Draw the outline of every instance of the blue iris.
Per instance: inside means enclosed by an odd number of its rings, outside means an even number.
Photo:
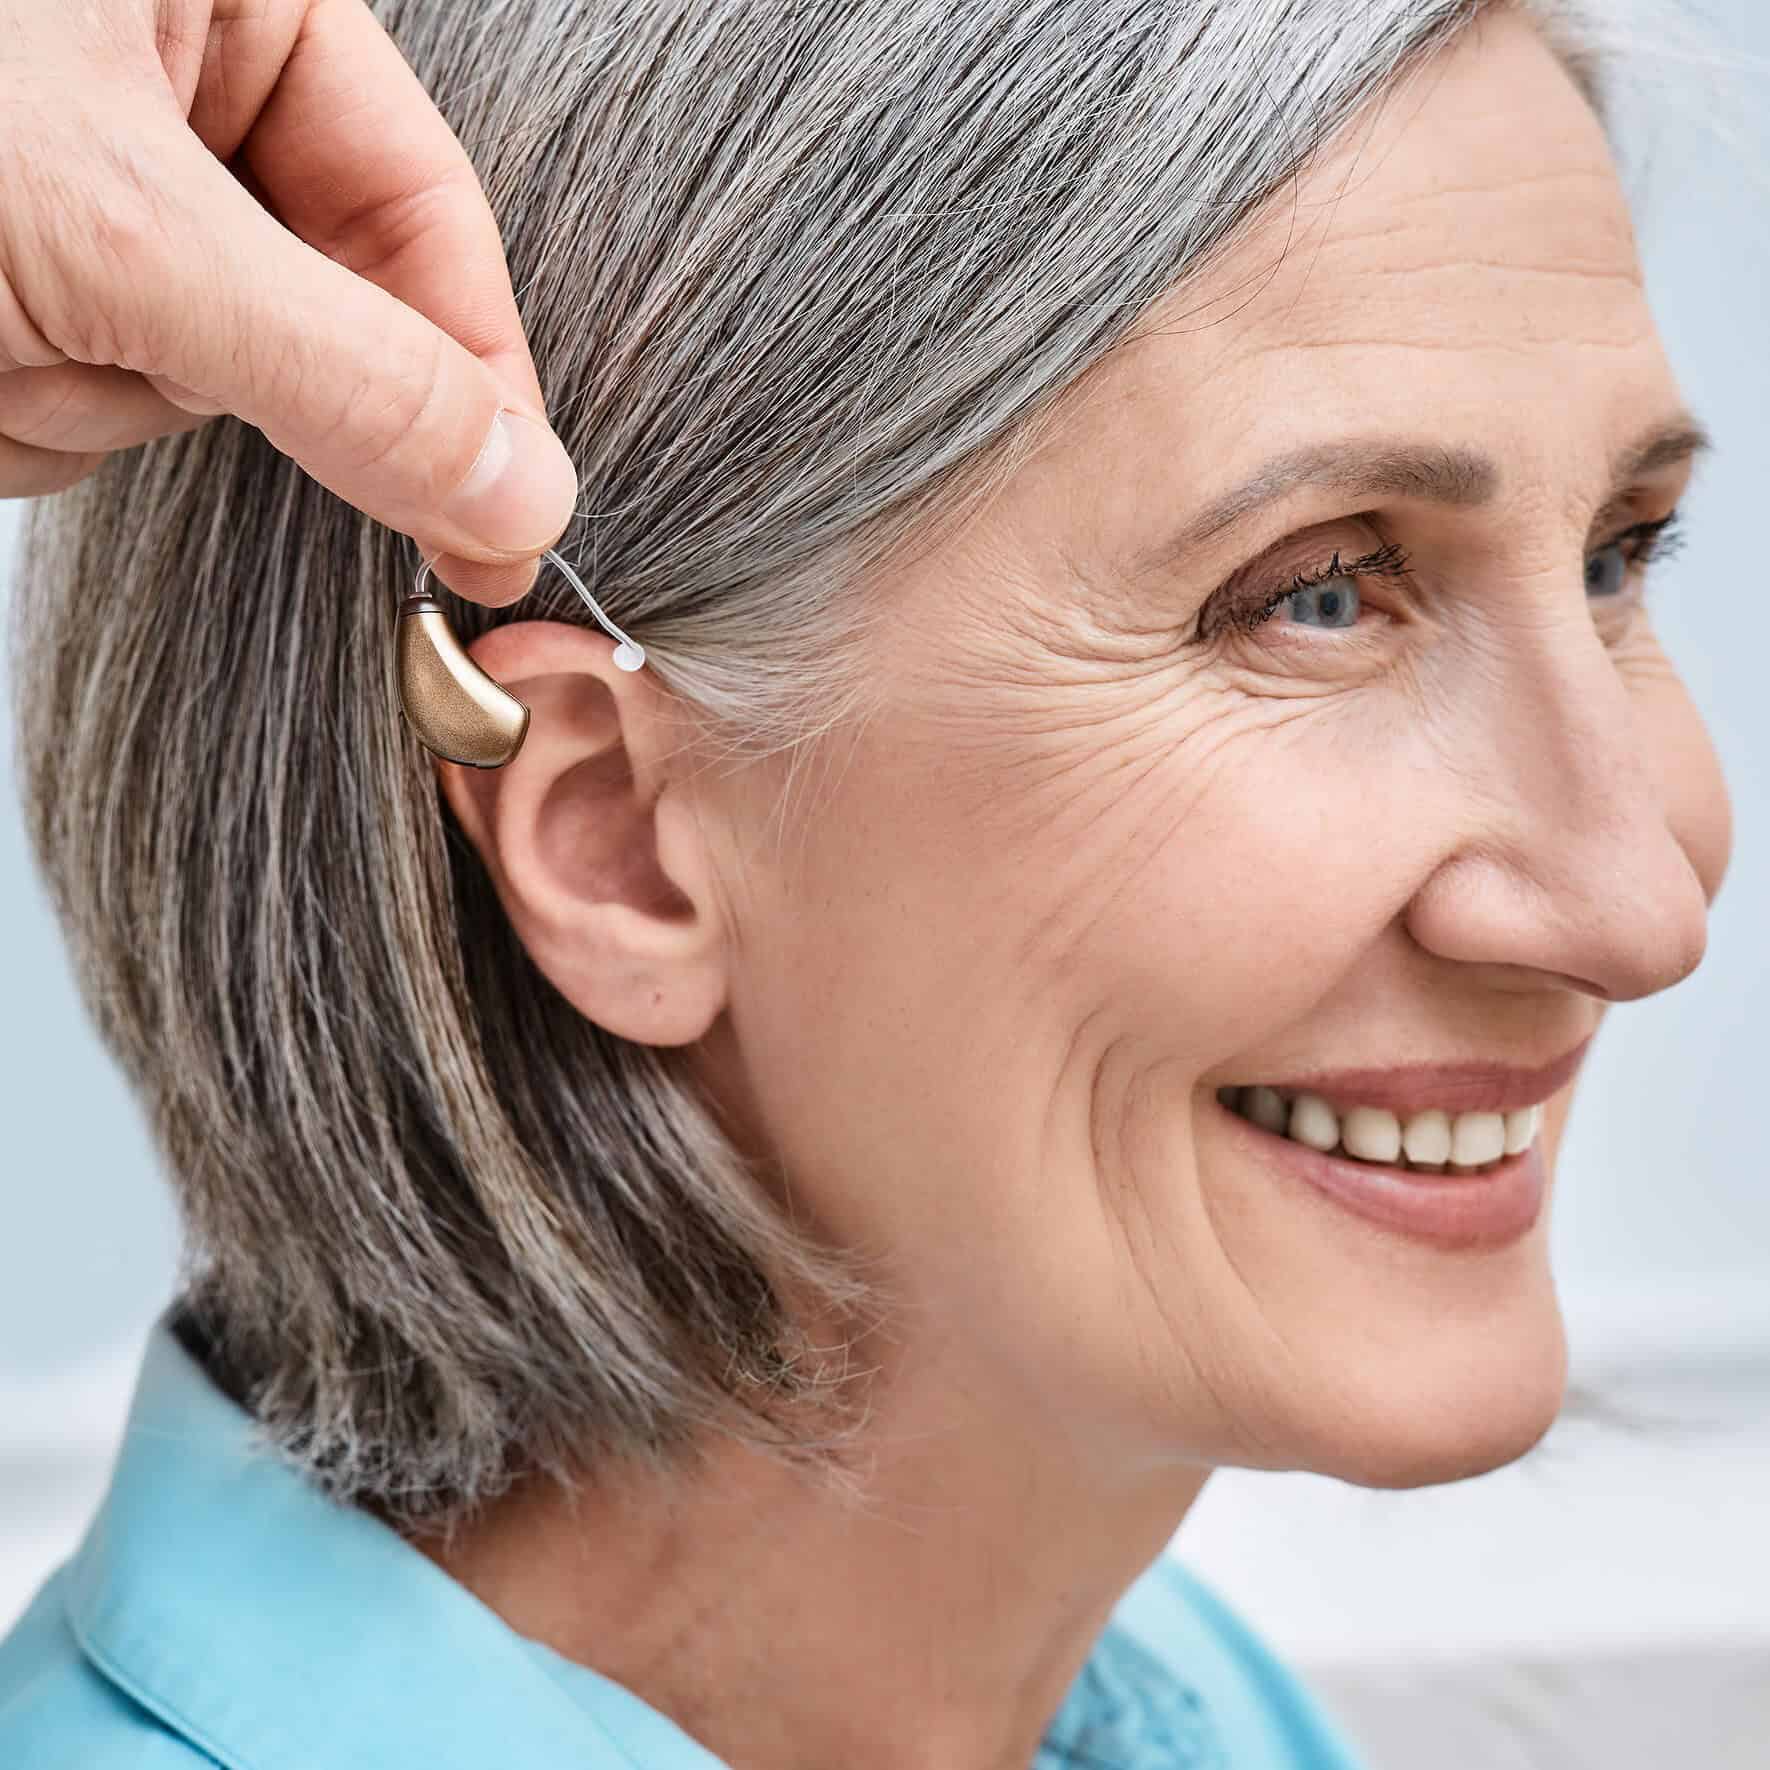
[[[1295,622],[1333,628],[1350,627],[1357,624],[1360,603],[1358,590],[1350,577],[1335,577],[1320,584],[1294,590],[1286,600],[1288,618]]]
[[[1626,587],[1630,562],[1620,544],[1613,542],[1588,558],[1585,571],[1587,595],[1608,596],[1618,594]]]

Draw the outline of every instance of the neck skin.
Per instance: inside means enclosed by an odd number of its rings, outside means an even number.
[[[1119,1597],[1164,1549],[1212,1471],[1154,1457],[1096,1430],[1069,1437],[1048,1396],[1020,1394],[1016,1410],[947,1340],[937,1361],[899,1342],[878,1375],[867,1429],[869,1503],[857,1507],[764,1458],[723,1444],[679,1491],[652,1484],[586,1486],[573,1498],[552,1483],[522,1483],[461,1529],[450,1545],[412,1543],[522,1634],[626,1686],[738,1770],[1026,1770]]]

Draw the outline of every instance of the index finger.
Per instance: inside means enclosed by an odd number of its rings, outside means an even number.
[[[192,127],[221,158],[238,148],[246,168],[280,220],[306,242],[423,313],[489,366],[515,408],[547,422],[543,395],[514,296],[499,229],[467,152],[392,39],[361,0],[310,0],[291,41],[262,10],[263,30],[244,20],[210,43],[191,116]],[[496,601],[521,592],[533,578],[533,567],[492,566],[443,555],[434,569],[463,592]],[[225,78],[211,65],[226,53]]]

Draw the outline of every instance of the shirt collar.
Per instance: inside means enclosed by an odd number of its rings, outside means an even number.
[[[479,1770],[510,1763],[532,1770],[722,1770],[720,1760],[626,1688],[529,1640],[377,1518],[329,1499],[257,1438],[254,1420],[214,1383],[171,1330],[172,1304],[152,1324],[109,1488],[65,1573],[69,1620],[84,1653],[113,1682],[229,1770],[312,1770],[320,1764],[365,1763],[383,1770]]]

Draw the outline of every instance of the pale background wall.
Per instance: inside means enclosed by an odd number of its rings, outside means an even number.
[[[1690,541],[1656,578],[1657,625],[1709,720],[1735,795],[1738,847],[1702,971],[1666,996],[1617,1009],[1590,1058],[1558,1180],[1554,1239],[1579,1380],[1602,1378],[1627,1397],[1708,1420],[1643,1442],[1560,1426],[1523,1462],[1479,1480],[1415,1493],[1364,1492],[1313,1476],[1224,1472],[1187,1522],[1178,1547],[1298,1663],[1320,1668],[1373,1741],[1404,1724],[1399,1676],[1418,1694],[1422,1658],[1486,1679],[1492,1735],[1469,1731],[1449,1765],[1660,1762],[1653,1722],[1625,1718],[1631,1694],[1683,1714],[1679,1744],[1708,1716],[1710,1764],[1729,1764],[1727,1704],[1770,1701],[1770,1195],[1759,1069],[1770,1026],[1770,840],[1763,775],[1770,744],[1763,515],[1770,468],[1770,185],[1770,124],[1730,151],[1683,122],[1661,127],[1636,198],[1651,291],[1685,394],[1719,439],[1686,506]],[[136,1110],[85,1023],[8,794],[0,803],[0,1108],[0,1630],[76,1535],[100,1489],[146,1326],[169,1292],[177,1242],[174,1216]],[[1770,11],[1755,0],[1708,6],[1738,48],[1770,55]],[[1615,1739],[1598,1751],[1599,1721],[1572,1721],[1572,1665],[1588,1668]],[[1516,1732],[1540,1740],[1566,1729],[1556,1753],[1512,1757]],[[19,506],[0,504],[0,558],[8,551]],[[1442,1728],[1457,1691],[1433,1689],[1431,1710]]]

